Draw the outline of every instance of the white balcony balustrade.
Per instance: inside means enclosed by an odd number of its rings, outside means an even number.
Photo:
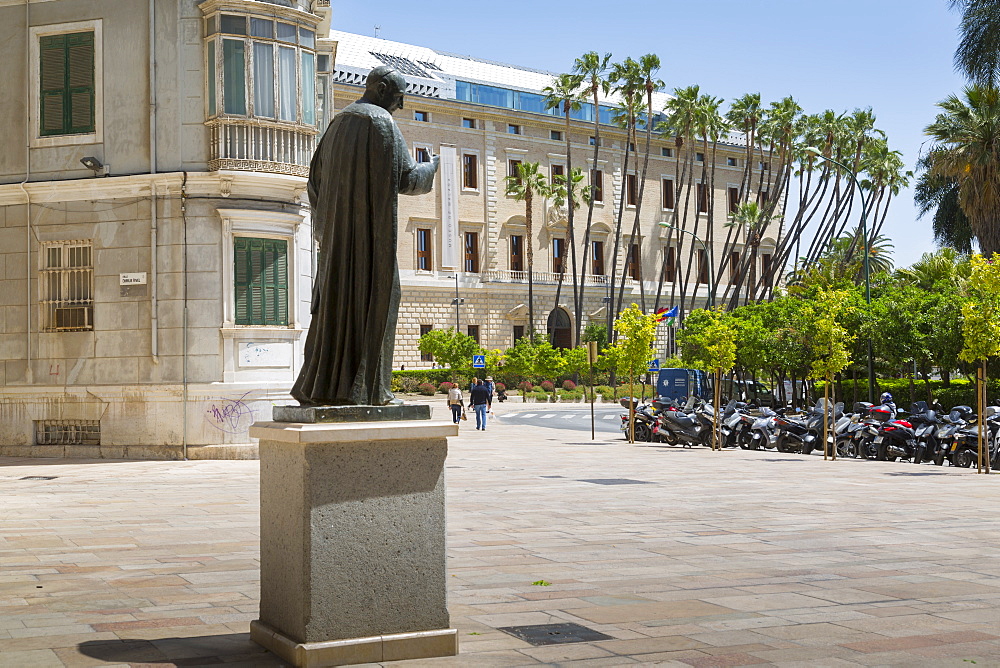
[[[483,281],[494,282],[519,283],[527,283],[529,273],[525,271],[499,270],[489,270],[482,273]],[[561,276],[563,284],[571,284],[573,279],[569,273],[561,274],[553,272],[542,272],[534,271],[532,281],[536,284],[558,284]],[[586,275],[584,285],[606,286],[611,280],[607,275]]]
[[[209,170],[230,170],[264,172],[307,177],[310,163],[317,141],[318,130],[309,126],[281,124],[258,120],[218,118],[207,123],[211,133],[211,158],[209,164]]]

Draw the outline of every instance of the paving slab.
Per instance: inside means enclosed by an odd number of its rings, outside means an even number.
[[[500,404],[488,432],[462,425],[447,459],[449,607],[462,649],[454,658],[399,662],[400,666],[660,665],[705,666],[1000,665],[1000,573],[993,567],[1000,545],[993,510],[1000,495],[1000,476],[979,476],[967,470],[760,452],[676,448],[655,444],[630,444],[610,436],[523,425],[504,416],[518,407]],[[250,665],[265,668],[283,663],[248,640],[248,621],[256,617],[259,594],[257,461],[158,462],[0,458],[0,666]],[[498,630],[505,626],[574,622],[610,636],[609,640],[536,647]],[[434,420],[445,420],[445,404],[433,399]]]

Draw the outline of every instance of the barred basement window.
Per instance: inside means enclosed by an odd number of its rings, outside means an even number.
[[[42,310],[42,330],[50,332],[63,331],[85,331],[93,329],[93,280],[92,243],[88,241],[64,241],[43,244],[40,250],[40,303]]]
[[[100,422],[96,420],[36,420],[34,424],[35,428],[35,445],[100,445]]]
[[[234,241],[235,324],[239,326],[255,325],[260,326],[288,326],[288,316],[287,240],[264,239],[237,237]]]

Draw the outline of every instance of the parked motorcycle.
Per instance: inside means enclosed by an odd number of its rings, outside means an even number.
[[[903,419],[892,419],[883,423],[874,441],[876,449],[876,460],[883,461],[894,461],[898,458],[909,459],[914,456],[917,445],[915,431],[912,423]]]

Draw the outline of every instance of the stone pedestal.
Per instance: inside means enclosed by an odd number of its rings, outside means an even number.
[[[260,619],[251,623],[251,638],[296,666],[328,666],[457,655],[457,633],[450,625],[446,604],[444,464],[447,452],[447,437],[457,435],[457,425],[416,421],[321,424],[270,422],[254,424],[249,435],[259,439],[261,470],[261,590]]]

